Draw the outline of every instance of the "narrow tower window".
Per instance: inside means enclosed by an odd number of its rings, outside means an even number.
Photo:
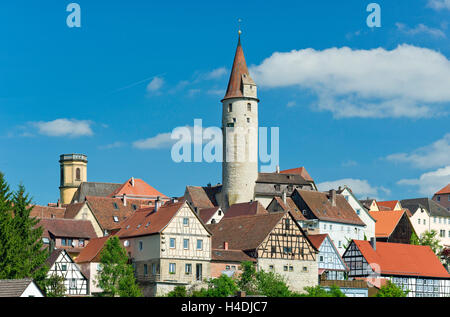
[[[251,103],[248,103],[247,106],[247,110],[251,112]]]
[[[232,112],[232,104],[230,104],[232,103],[228,104],[228,112]]]
[[[79,181],[81,180],[81,173],[80,168],[77,168],[76,171],[76,180]]]

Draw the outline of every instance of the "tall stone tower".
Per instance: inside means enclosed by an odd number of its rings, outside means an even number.
[[[257,87],[250,75],[247,67],[241,42],[239,33],[239,38],[231,73],[226,94],[222,101],[223,160],[222,167],[222,180],[223,184],[221,194],[224,207],[227,208],[233,204],[243,202],[247,202],[254,199],[254,193],[255,185],[258,175],[258,108]]]
[[[60,162],[60,200],[62,204],[69,204],[72,199],[74,194],[82,182],[87,182],[87,156],[83,154],[64,154],[60,156],[59,164]]]

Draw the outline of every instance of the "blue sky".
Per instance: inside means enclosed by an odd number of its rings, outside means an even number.
[[[259,87],[259,126],[280,128],[280,169],[304,166],[322,189],[340,184],[350,185],[357,195],[389,200],[410,198],[429,195],[450,181],[449,87],[450,81],[450,0],[412,0],[376,1],[381,7],[381,28],[368,28],[366,7],[371,1],[188,1],[77,1],[81,8],[81,28],[69,28],[66,23],[68,1],[55,0],[38,3],[18,1],[0,4],[0,11],[0,169],[13,187],[22,182],[38,204],[54,203],[59,197],[59,155],[65,153],[83,153],[88,155],[88,181],[123,182],[132,176],[143,179],[166,195],[181,196],[186,185],[203,185],[221,183],[221,165],[217,163],[173,163],[166,137],[177,126],[192,126],[195,118],[202,118],[204,126],[221,126],[221,99],[224,94],[237,42],[237,19],[242,18],[242,41],[247,62]],[[154,148],[139,148],[135,142],[149,139]]]

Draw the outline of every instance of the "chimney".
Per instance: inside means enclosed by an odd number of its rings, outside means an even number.
[[[131,184],[133,188],[135,185],[135,180],[133,176],[131,179]]]
[[[224,250],[228,250],[228,244],[229,246],[228,242],[224,242]]]
[[[174,196],[171,200],[172,203],[177,203],[178,201],[179,200],[175,197]]]
[[[278,164],[276,167],[276,173],[280,173],[280,167]]]
[[[154,207],[155,212],[157,212],[161,206],[161,201],[160,196],[158,196],[155,202],[155,209]]]
[[[125,192],[123,195],[123,205],[126,206],[127,206],[127,198]]]
[[[286,205],[286,200],[287,196],[286,198],[286,192],[283,192],[282,197],[284,205],[285,203]]]
[[[373,249],[376,250],[376,239],[377,238],[373,237],[370,239],[370,243]]]
[[[335,189],[331,189],[329,192],[330,199],[332,206],[336,206],[336,191]]]

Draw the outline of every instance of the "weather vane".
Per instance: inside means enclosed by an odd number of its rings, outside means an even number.
[[[242,19],[238,18],[238,26],[239,30],[238,28],[238,34],[241,35],[242,33],[241,29],[241,25]]]

